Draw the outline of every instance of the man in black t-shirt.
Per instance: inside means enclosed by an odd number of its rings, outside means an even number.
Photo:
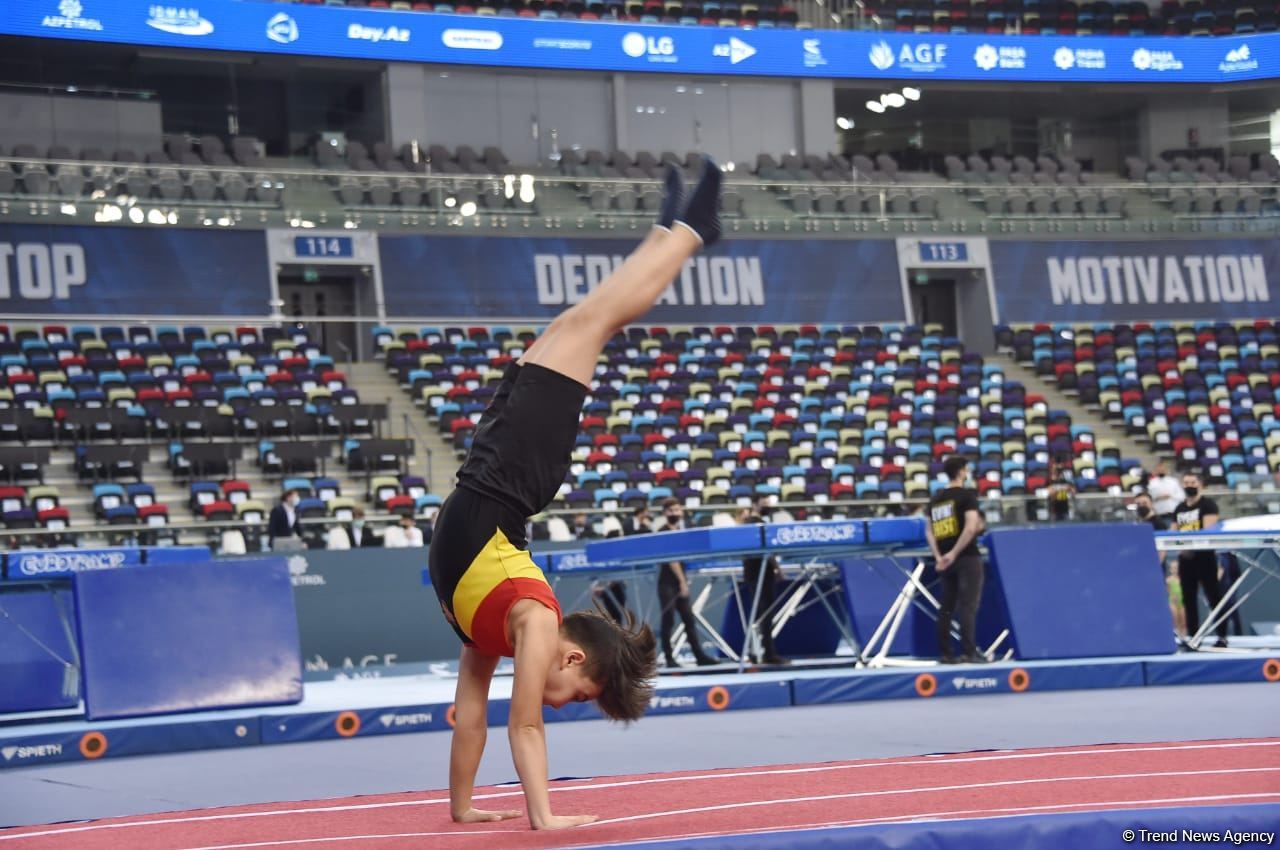
[[[1208,550],[1183,552],[1179,555],[1178,566],[1188,637],[1195,636],[1200,626],[1198,591],[1203,586],[1211,611],[1221,601],[1222,593],[1218,577],[1218,562],[1215,552]],[[1182,486],[1187,498],[1174,509],[1172,529],[1184,532],[1209,530],[1218,524],[1219,510],[1217,503],[1201,495],[1203,487],[1200,476],[1193,471],[1183,474]],[[1217,628],[1219,648],[1227,646],[1227,629],[1225,619]]]
[[[938,634],[942,663],[956,663],[950,632],[953,613],[958,617],[964,662],[981,664],[987,660],[978,650],[975,640],[976,620],[984,579],[984,565],[975,539],[984,526],[975,492],[965,486],[969,479],[969,464],[964,458],[951,457],[943,464],[949,485],[929,500],[926,533],[943,587],[938,620]]]

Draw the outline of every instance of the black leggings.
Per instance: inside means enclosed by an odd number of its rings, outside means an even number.
[[[711,663],[710,659],[702,648],[698,636],[697,625],[693,613],[689,596],[680,596],[679,579],[671,568],[664,565],[660,567],[657,586],[658,596],[661,609],[660,633],[663,652],[668,666],[675,666],[675,658],[672,650],[671,639],[675,616],[678,614],[684,626],[687,639],[698,663]]]
[[[971,555],[958,558],[948,569],[939,573],[942,584],[942,594],[937,624],[939,645],[943,659],[953,657],[953,646],[950,632],[953,614],[958,618],[963,654],[975,657],[978,653],[975,638],[977,612],[980,604],[984,579],[984,565],[981,557]]]
[[[775,559],[748,558],[744,559],[743,602],[749,616],[751,602],[756,592],[757,584],[760,583],[760,593],[756,613],[756,622],[760,629],[761,647],[764,656],[772,657],[777,655],[773,637],[774,625],[774,612],[772,608],[776,600],[777,588],[777,564]],[[760,573],[763,563],[769,564],[761,584]]]
[[[1189,559],[1179,559],[1178,573],[1183,595],[1183,601],[1188,637],[1194,636],[1200,628],[1198,589],[1202,586],[1211,611],[1222,600],[1222,588],[1218,578],[1218,564],[1215,554],[1207,557],[1200,556]],[[1216,630],[1219,638],[1225,640],[1227,636],[1227,621],[1223,620]]]

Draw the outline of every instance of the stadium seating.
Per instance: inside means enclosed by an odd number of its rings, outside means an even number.
[[[795,9],[776,0],[764,0],[741,4],[716,0],[693,2],[689,0],[548,0],[499,0],[479,4],[398,0],[293,0],[310,5],[381,8],[404,11],[431,12],[485,16],[532,18],[548,20],[621,21],[649,24],[695,25],[728,27],[733,26],[786,29],[801,29],[810,26],[800,20]]]
[[[1083,403],[1100,406],[1105,417],[1132,436],[1149,440],[1157,451],[1174,455],[1181,465],[1197,468],[1211,484],[1237,487],[1280,470],[1280,426],[1276,396],[1280,383],[1280,326],[1270,321],[1230,323],[1155,323],[999,327],[999,343],[1042,376],[1055,379],[1064,390],[1078,394]]]
[[[794,502],[870,499],[893,501],[926,495],[941,486],[941,461],[960,451],[975,458],[978,487],[984,495],[1044,494],[1051,459],[1071,456],[1080,492],[1124,492],[1137,468],[1111,445],[1025,389],[934,328],[811,326],[634,328],[610,341],[597,370],[598,385],[588,398],[570,473],[559,495],[563,507],[612,508],[648,503],[673,494],[691,505],[744,502],[757,492]],[[389,371],[420,404],[459,453],[466,451],[478,420],[510,360],[519,356],[536,334],[532,327],[375,328],[374,339]]]

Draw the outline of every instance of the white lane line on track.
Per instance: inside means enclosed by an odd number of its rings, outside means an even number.
[[[1280,739],[1263,741],[1221,742],[1198,744],[1162,744],[1024,753],[1018,752],[972,756],[913,757],[892,761],[875,761],[774,769],[770,768],[676,776],[658,776],[639,779],[551,788],[553,792],[587,791],[677,782],[820,773],[845,770],[873,769],[887,767],[948,765],[1105,754],[1280,747]],[[114,823],[91,823],[79,826],[67,826],[16,834],[0,834],[0,842],[50,835],[78,833],[101,830],[305,814],[319,814],[447,803],[447,796],[423,800],[276,809],[266,811],[184,816]],[[521,796],[523,792],[518,790],[477,795],[472,799],[483,800]]]
[[[1076,808],[1086,812],[1101,807],[1159,806],[1174,804],[1217,802],[1264,798],[1280,799],[1279,791],[1274,792],[1164,798],[1143,800],[1127,800],[949,811],[879,818],[834,821],[780,829],[773,827],[729,831],[676,834],[649,837],[620,843],[577,845],[565,846],[621,847],[639,843],[784,832],[811,831],[825,829],[923,821],[980,820],[992,817],[1027,816],[1039,813]],[[360,840],[402,839],[448,835],[454,836],[497,833],[528,833],[527,829],[458,833],[401,833],[360,835],[216,845],[188,848],[183,850],[247,850],[251,848],[308,845]]]
[[[1070,782],[1088,782],[1133,779],[1228,775],[1251,773],[1280,773],[1280,767],[1262,767],[1214,770],[1173,771],[1123,774],[1085,775],[1061,777],[1029,778],[965,784],[868,791],[751,801],[690,808],[600,820],[587,826],[591,828],[605,825],[681,815],[809,802],[875,797],[888,797],[1013,786]]]

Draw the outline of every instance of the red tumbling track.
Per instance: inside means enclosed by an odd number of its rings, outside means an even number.
[[[741,835],[768,830],[1105,810],[1280,802],[1280,742],[1280,738],[988,752],[867,761],[736,769],[556,782],[552,802],[558,813],[595,813],[603,819],[595,825],[562,832],[532,832],[526,819],[466,826],[451,824],[445,791],[213,809],[0,831],[0,850],[129,848],[133,850],[207,850],[256,847],[317,848],[445,848],[453,850],[564,848],[664,838]],[[518,786],[478,790],[478,807],[523,808]]]

